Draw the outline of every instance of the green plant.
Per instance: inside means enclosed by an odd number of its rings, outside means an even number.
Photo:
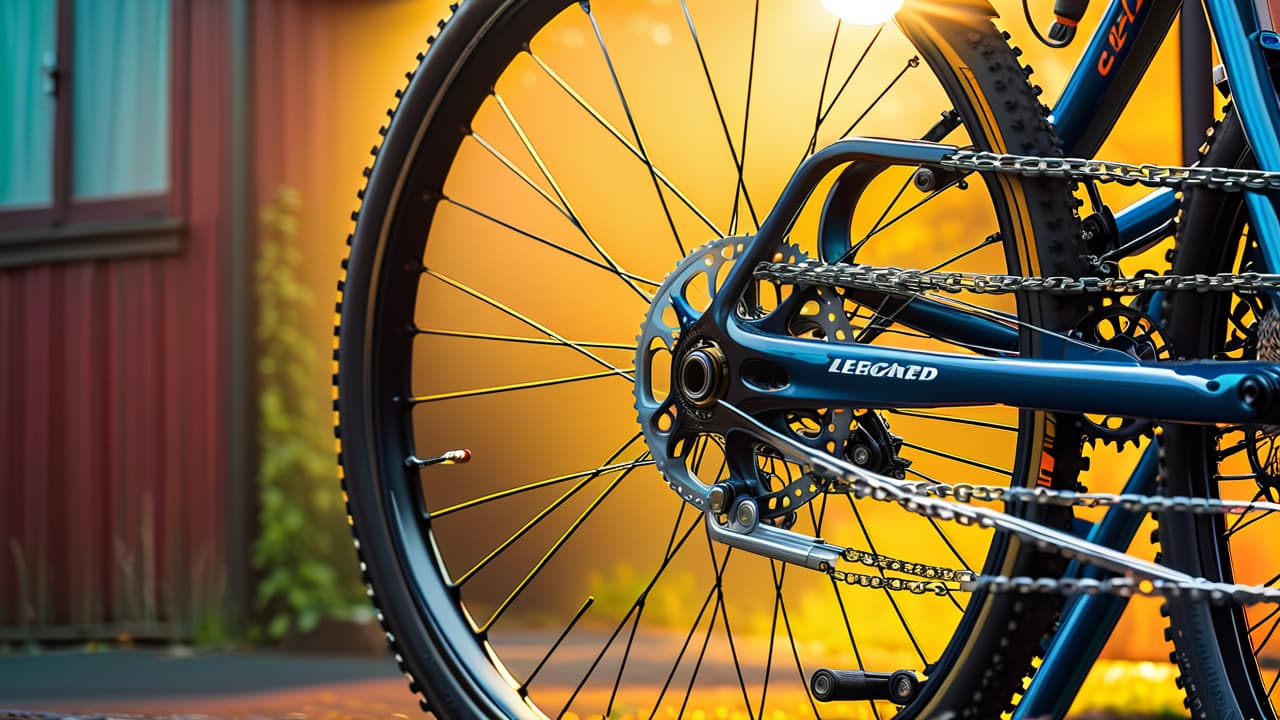
[[[256,595],[265,620],[261,629],[270,638],[311,630],[322,618],[347,617],[363,596],[350,556],[344,513],[334,479],[333,439],[317,377],[324,376],[319,364],[328,353],[323,343],[303,330],[314,299],[298,273],[303,254],[297,243],[300,198],[297,190],[285,186],[278,190],[271,204],[262,210],[260,252],[255,271],[258,297],[258,470],[259,532],[253,547],[254,566],[260,574]]]

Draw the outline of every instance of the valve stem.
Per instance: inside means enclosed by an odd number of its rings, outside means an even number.
[[[433,465],[442,464],[460,464],[468,462],[471,458],[471,452],[467,449],[449,450],[437,457],[426,459],[411,455],[405,461],[406,466],[412,468],[420,468]]]

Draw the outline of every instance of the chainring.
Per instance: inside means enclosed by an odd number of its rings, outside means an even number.
[[[716,240],[688,254],[669,275],[655,294],[637,338],[635,409],[656,466],[673,491],[698,508],[706,511],[711,484],[700,479],[691,464],[699,454],[695,441],[714,442],[726,453],[752,453],[752,457],[727,462],[729,467],[755,467],[755,477],[734,477],[757,500],[762,520],[786,522],[796,509],[822,492],[826,485],[781,461],[780,454],[761,444],[746,448],[726,448],[723,437],[677,437],[668,431],[676,426],[679,413],[697,416],[704,411],[683,398],[676,389],[673,359],[701,340],[683,335],[718,293],[724,278],[744,249],[747,238],[735,237]],[[788,335],[835,341],[851,341],[854,335],[840,292],[832,287],[796,289],[761,280],[738,306],[739,315],[755,320],[781,314]],[[857,426],[853,410],[840,408],[817,411],[786,412],[779,421],[800,441],[831,454],[842,453]],[[781,245],[774,257],[775,262],[796,263],[808,258],[796,245]],[[676,402],[666,402],[676,392]]]
[[[1113,303],[1099,308],[1087,314],[1077,325],[1077,331],[1074,336],[1092,345],[1122,352],[1139,360],[1148,361],[1165,361],[1174,359],[1174,353],[1160,325],[1145,313],[1127,306]],[[1088,439],[1112,443],[1122,448],[1127,442],[1137,445],[1140,438],[1151,432],[1153,425],[1150,419],[1117,416],[1083,415]]]

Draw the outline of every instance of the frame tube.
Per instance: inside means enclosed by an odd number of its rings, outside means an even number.
[[[1110,595],[1076,596],[1069,601],[1063,613],[1058,632],[1054,634],[1041,665],[1013,715],[1014,720],[1026,720],[1030,718],[1059,718],[1065,716],[1128,603],[1128,597]],[[1088,541],[1119,550],[1128,549],[1145,515],[1113,507],[1088,535]],[[1152,441],[1122,491],[1127,494],[1151,494],[1155,492],[1159,458],[1157,445]],[[1081,576],[1081,564],[1073,560],[1066,574]],[[1107,575],[1087,566],[1084,576],[1101,578]]]

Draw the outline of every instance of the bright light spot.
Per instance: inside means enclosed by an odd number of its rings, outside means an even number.
[[[660,46],[667,46],[671,44],[673,37],[671,27],[665,23],[659,22],[654,25],[652,32],[652,38],[655,43]]]
[[[903,0],[821,0],[823,6],[830,12],[846,22],[859,25],[879,25],[889,20],[903,5]]]

